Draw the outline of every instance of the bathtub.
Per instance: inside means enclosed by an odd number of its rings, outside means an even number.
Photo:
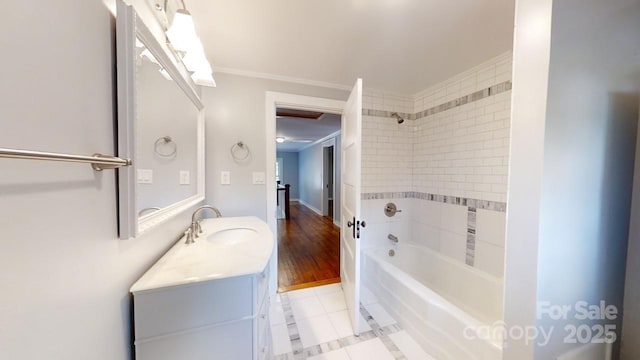
[[[436,359],[459,360],[493,360],[502,358],[502,342],[499,336],[478,336],[474,329],[502,324],[503,282],[501,278],[497,278],[461,263],[425,247],[406,244],[396,245],[363,250],[362,262],[363,302],[366,308],[367,291],[377,300],[422,347]],[[389,256],[389,249],[394,249],[395,256]]]

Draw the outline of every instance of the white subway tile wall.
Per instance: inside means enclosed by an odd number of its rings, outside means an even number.
[[[363,204],[363,214],[374,215],[371,219],[364,218],[371,225],[368,233],[375,237],[369,244],[387,244],[387,232],[394,233],[400,240],[427,246],[493,275],[501,277],[504,269],[504,239],[505,219],[504,204],[493,210],[477,209],[474,224],[469,223],[468,206],[451,204],[419,198],[419,193],[425,193],[502,203],[506,203],[509,147],[512,53],[508,52],[475,67],[413,96],[406,96],[365,89],[363,101],[362,193],[387,193],[365,197]],[[385,203],[392,201],[410,213],[392,218],[380,217]],[[405,118],[404,124],[398,124],[390,112],[397,112]],[[408,199],[392,194],[399,192],[414,192]]]
[[[412,125],[413,121],[407,120],[402,124],[398,124],[395,118],[363,115],[362,166],[363,192],[407,191],[412,188],[413,142],[414,130]],[[363,108],[391,112],[413,113],[412,99],[408,97],[403,98],[399,96],[386,97],[378,92],[365,91],[363,102]]]
[[[416,129],[413,140],[412,187],[414,191],[493,201],[506,202],[508,166],[511,91],[510,90],[415,120]],[[438,85],[424,91],[416,96],[414,112],[420,112],[424,110],[493,86],[509,80],[511,76],[511,53],[507,53]]]
[[[505,213],[485,210],[481,209],[477,209],[477,216],[476,237],[477,241],[487,242],[497,246],[504,247],[505,245],[505,236],[506,220]]]
[[[504,247],[497,246],[492,244],[481,241],[477,241],[475,244],[475,267],[481,270],[489,273],[497,277],[502,277],[504,273],[504,253],[505,255]]]
[[[402,241],[410,242],[412,238],[411,229],[411,213],[410,208],[412,199],[383,199],[367,200],[362,202],[362,217],[366,222],[366,228],[362,231],[367,240],[362,242],[363,249],[388,245],[391,241],[387,239],[388,234],[392,234]],[[384,213],[385,205],[389,202],[394,202],[401,211],[392,217],[387,217]]]

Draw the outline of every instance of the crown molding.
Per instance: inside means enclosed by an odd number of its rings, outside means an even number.
[[[216,67],[214,70],[215,73],[221,73],[256,78],[286,82],[333,89],[348,91],[352,90],[352,86],[333,83],[300,78],[277,75],[259,72],[250,71],[232,68],[220,67]]]

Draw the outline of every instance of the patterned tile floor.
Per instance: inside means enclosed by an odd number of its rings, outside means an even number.
[[[273,303],[270,312],[274,356],[274,360],[297,360],[301,359],[322,360],[433,360],[393,319],[366,291],[363,295],[363,304],[360,309],[362,328],[359,336],[354,336],[340,283],[324,286],[300,290],[279,294]]]

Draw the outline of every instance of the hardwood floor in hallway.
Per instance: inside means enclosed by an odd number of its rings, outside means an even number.
[[[278,219],[278,291],[280,292],[333,283],[340,282],[340,228],[334,225],[331,218],[321,216],[305,206],[293,201],[290,206],[291,216],[290,220]]]

